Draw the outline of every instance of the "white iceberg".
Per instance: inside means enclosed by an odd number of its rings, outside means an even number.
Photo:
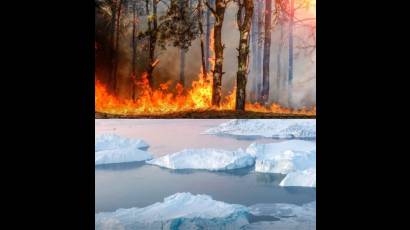
[[[157,165],[163,167],[173,169],[204,169],[213,171],[218,170],[228,170],[232,169],[248,167],[254,165],[254,157],[247,153],[241,149],[236,150],[232,151],[218,149],[205,148],[201,149],[187,149],[171,154],[169,154],[146,162],[149,164]]]
[[[316,163],[316,145],[314,142],[301,140],[292,140],[276,143],[262,144],[254,143],[249,146],[245,151],[256,158],[255,163],[255,171],[259,172],[276,173],[286,174],[297,171],[304,170],[310,168],[315,167]]]
[[[147,143],[142,140],[138,139],[133,139],[120,136],[116,134],[109,133],[107,134],[102,134],[95,137],[95,151],[107,150],[123,148],[132,147],[130,146],[140,149],[145,149],[149,147]]]
[[[113,134],[103,134],[95,138],[95,165],[105,164],[120,163],[142,161],[148,160],[152,159],[152,155],[148,152],[143,150],[150,146],[142,140],[137,140],[126,138]]]
[[[280,182],[280,186],[293,186],[312,187],[316,187],[316,169],[314,168],[309,168],[309,169],[301,171],[292,172],[286,175],[286,177]]]
[[[301,206],[290,204],[261,204],[253,205],[249,207],[250,212],[254,215],[258,215],[273,216],[280,219],[277,221],[265,221],[257,222],[247,225],[242,229],[251,230],[263,230],[267,229],[284,230],[316,230],[316,201],[309,203]]]
[[[258,136],[274,138],[316,138],[316,119],[236,119],[220,124],[219,126],[211,128],[205,131],[204,134],[223,135],[246,136]]]
[[[124,148],[108,150],[104,150],[96,152],[95,153],[95,165],[105,164],[120,163],[132,162],[143,161],[152,159],[152,155],[149,152],[141,150],[137,148],[133,147],[127,147],[129,148]]]
[[[249,212],[247,207],[235,204],[228,204],[220,201],[216,201],[207,195],[193,195],[190,193],[178,193],[164,199],[163,202],[154,204],[143,208],[139,208],[119,209],[114,212],[103,212],[95,215],[95,229],[107,230],[122,229],[120,230],[148,229],[152,230],[159,229],[213,229],[218,230],[229,229],[233,230],[238,229],[248,224],[247,215]]]

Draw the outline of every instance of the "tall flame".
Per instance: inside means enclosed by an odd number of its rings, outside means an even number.
[[[192,87],[184,92],[183,86],[178,83],[172,91],[168,82],[163,84],[157,89],[150,89],[148,81],[147,74],[143,74],[140,81],[136,82],[138,92],[138,96],[136,100],[119,98],[109,93],[105,85],[96,79],[95,84],[95,108],[96,112],[100,112],[112,114],[125,115],[132,115],[165,114],[174,112],[189,111],[214,110],[233,110],[235,107],[235,90],[225,97],[220,107],[213,107],[211,102],[212,94],[212,79],[206,81],[201,73],[198,80],[192,82]],[[316,109],[308,110],[307,109],[295,110],[284,108],[277,104],[273,104],[268,108],[257,103],[253,104],[247,102],[245,109],[248,111],[285,114],[316,115]]]
[[[192,82],[190,89],[186,89],[179,83],[172,89],[170,89],[170,82],[164,83],[157,89],[150,88],[146,73],[142,74],[140,80],[133,80],[136,85],[137,93],[137,100],[119,98],[109,93],[105,85],[97,79],[95,82],[95,108],[96,112],[100,112],[121,115],[146,115],[150,114],[155,115],[186,111],[217,110],[234,110],[235,106],[235,97],[236,93],[235,88],[230,94],[224,98],[220,107],[216,107],[212,106],[212,72],[207,74],[207,79],[204,77],[201,70],[197,80]],[[284,108],[277,104],[273,104],[268,108],[257,103],[253,104],[249,103],[245,105],[245,110],[249,111],[270,113],[287,114],[316,115],[316,109],[308,110],[307,109],[295,110]],[[211,31],[210,42],[211,53],[213,54],[213,31]],[[208,58],[212,69],[215,63],[214,58]],[[159,64],[156,60],[155,64]]]

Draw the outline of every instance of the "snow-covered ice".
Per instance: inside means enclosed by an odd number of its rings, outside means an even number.
[[[95,153],[95,165],[105,164],[120,163],[130,162],[143,161],[147,160],[152,159],[152,155],[149,152],[138,149],[134,147],[127,147],[129,148],[124,148],[108,150],[104,150],[96,152]]]
[[[283,142],[264,144],[252,143],[245,151],[256,158],[255,165],[255,171],[259,172],[263,172],[287,174],[291,172],[308,169],[308,168],[315,167],[316,163],[316,145],[314,142],[301,140],[291,140]]]
[[[288,174],[279,186],[293,186],[316,187],[316,145],[314,141],[296,140],[289,140],[281,142],[265,144],[255,143],[251,144],[244,152],[242,149],[234,150],[210,149],[205,148],[199,149],[187,149],[147,161],[148,164],[156,165],[162,167],[172,169],[202,169],[214,171],[223,170],[227,170],[255,166],[255,171],[263,173],[273,173]]]
[[[265,173],[276,173],[287,174],[285,178],[281,181],[280,186],[293,186],[316,187],[316,142],[300,140],[290,140],[284,142],[264,144],[252,143],[246,150],[246,152],[255,157],[255,171]]]
[[[152,230],[159,229],[213,229],[217,230],[228,229],[238,229],[248,224],[247,215],[249,211],[247,207],[235,204],[228,204],[220,201],[216,201],[207,195],[194,195],[190,193],[177,193],[165,198],[163,202],[159,202],[143,208],[139,208],[119,209],[114,212],[103,212],[95,215],[95,221],[96,229],[106,230],[123,229],[121,230],[148,229]]]
[[[293,186],[312,187],[316,187],[316,169],[314,168],[311,168],[301,171],[292,172],[286,175],[286,177],[280,182],[280,186]]]
[[[236,119],[220,124],[219,126],[208,129],[203,134],[223,135],[246,136],[258,136],[276,138],[316,138],[316,119]]]
[[[100,230],[129,230],[140,229],[144,230],[169,229],[206,229],[225,230],[248,229],[267,229],[312,230],[316,229],[316,201],[301,206],[290,204],[284,204],[280,203],[272,204],[256,204],[248,207],[236,204],[230,204],[220,201],[213,200],[209,195],[194,195],[190,193],[177,193],[165,198],[163,202],[158,202],[149,206],[141,208],[136,207],[125,209],[119,209],[113,212],[103,212],[95,214],[95,229]],[[249,223],[249,219],[250,214],[257,216],[271,216],[279,219],[274,221],[262,221]]]
[[[116,134],[108,133],[106,134],[102,134],[95,137],[95,151],[107,150],[131,147],[131,146],[140,149],[145,149],[149,147],[147,143],[142,140],[138,139],[133,139],[120,136]]]
[[[115,134],[103,134],[95,137],[95,165],[117,163],[133,162],[138,161],[143,161],[147,160],[152,159],[152,155],[148,152],[144,150],[150,146],[142,140],[139,140],[122,137]]]
[[[159,166],[172,169],[195,169],[218,170],[227,170],[252,166],[254,163],[254,157],[247,153],[241,149],[236,150],[232,151],[219,149],[204,148],[202,149],[187,149],[171,154],[166,155],[162,157],[147,161],[148,164],[158,165]]]

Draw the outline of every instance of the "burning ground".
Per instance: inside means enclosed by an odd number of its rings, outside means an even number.
[[[223,15],[215,15],[215,7],[220,7],[214,0],[146,1],[114,1],[96,0],[96,46],[95,105],[96,117],[116,117],[133,118],[142,117],[157,118],[189,117],[194,118],[275,117],[312,117],[316,116],[315,81],[316,77],[315,60],[315,1],[298,0],[236,1],[224,1]],[[246,14],[253,11],[252,23],[246,19]],[[216,18],[224,16],[220,24],[216,23]],[[244,17],[236,17],[240,11]],[[269,6],[272,11],[264,11]],[[243,41],[242,36],[249,36]],[[244,24],[251,23],[250,27]]]

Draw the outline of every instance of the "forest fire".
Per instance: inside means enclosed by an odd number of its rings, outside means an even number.
[[[157,9],[161,1],[138,1],[102,2],[98,5],[100,34],[96,39],[96,54],[99,67],[95,77],[95,108],[96,116],[100,114],[116,117],[190,117],[194,112],[198,118],[235,116],[248,117],[285,117],[289,116],[306,117],[316,117],[316,107],[309,109],[291,109],[315,104],[314,87],[313,81],[307,80],[316,78],[315,68],[310,62],[315,62],[315,8],[311,6],[315,0],[285,1],[260,1],[256,4],[249,0],[237,3],[238,15],[245,15],[234,20],[227,18],[227,24],[240,33],[234,36],[225,32],[232,30],[222,27],[227,4],[219,4],[216,0],[214,7],[202,1],[192,4],[187,1],[169,8],[166,12],[158,13]],[[229,93],[221,85],[226,76],[236,76],[236,82]],[[198,75],[194,66],[200,62],[201,67]],[[233,47],[239,56],[232,58]],[[179,74],[169,74],[165,71],[178,71]],[[230,41],[239,40],[239,43],[225,41],[228,37]],[[177,58],[173,58],[175,51],[179,53]],[[276,53],[270,54],[273,46]],[[168,81],[163,83],[165,74]],[[222,19],[217,24],[215,18]],[[172,64],[172,68],[162,68]],[[198,43],[200,50],[194,48]],[[252,19],[254,13],[257,22]],[[231,62],[237,62],[234,68]],[[280,105],[292,105],[287,108]],[[130,24],[124,23],[128,21],[134,22]],[[299,68],[294,68],[296,62]],[[186,82],[193,82],[189,86]]]
[[[169,83],[161,84],[159,88],[152,90],[149,86],[146,74],[143,74],[140,81],[136,82],[138,90],[138,96],[136,100],[119,98],[109,93],[105,85],[96,79],[95,84],[95,108],[96,112],[105,113],[115,115],[162,115],[175,112],[212,110],[210,111],[234,110],[235,104],[235,90],[224,98],[220,107],[214,107],[211,102],[212,94],[212,82],[205,80],[201,74],[198,80],[193,82],[191,89],[184,89],[179,83],[171,90]],[[312,110],[303,109],[299,110],[295,110],[284,108],[277,104],[273,104],[267,107],[257,104],[246,103],[246,111],[281,114],[289,114],[311,116],[317,115],[314,107]]]

